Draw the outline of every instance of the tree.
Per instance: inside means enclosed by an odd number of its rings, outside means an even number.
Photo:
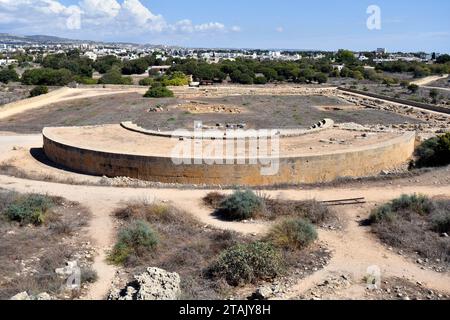
[[[88,77],[92,77],[93,67],[92,69],[93,61],[86,57],[80,56],[79,50],[73,50],[66,53],[50,55],[46,56],[41,63],[43,67],[57,70],[62,69],[66,69],[71,71],[73,75],[78,75]]]
[[[256,84],[266,84],[268,82],[266,77],[264,76],[257,76],[259,77],[255,77],[254,82]]]
[[[141,58],[139,59],[133,60],[125,62],[122,68],[122,72],[124,75],[141,74],[145,73],[149,66],[148,62],[145,58]]]
[[[156,98],[173,97],[174,95],[174,93],[166,87],[161,85],[152,85],[152,87],[145,93],[144,97],[149,98]]]
[[[415,79],[416,78],[426,77],[428,76],[432,73],[431,72],[429,68],[424,66],[416,66],[413,71]]]
[[[363,80],[364,78],[363,74],[359,71],[354,71],[352,75],[353,78],[359,80]]]
[[[14,69],[7,68],[5,69],[0,69],[0,82],[7,84],[8,83],[11,81],[18,81],[19,79],[19,77],[17,73]]]
[[[357,63],[358,60],[356,58],[353,52],[348,50],[339,50],[336,57],[338,62],[350,65],[353,64]]]
[[[345,67],[341,69],[340,76],[346,78],[350,77],[354,74],[353,73],[348,67]]]
[[[45,94],[47,94],[49,91],[47,86],[39,85],[41,86],[37,86],[30,91],[30,97],[33,97]]]
[[[113,67],[113,68],[101,77],[98,82],[100,84],[117,84],[128,85],[132,84],[132,79],[129,77],[123,77],[120,71],[117,67]]]
[[[315,74],[314,79],[316,81],[320,84],[326,83],[328,80],[328,76],[327,78],[326,74],[320,72]]]
[[[446,54],[440,56],[436,59],[436,63],[440,64],[444,64],[450,62],[450,55]]]
[[[437,102],[439,93],[437,89],[432,89],[429,94],[432,99],[432,101],[435,105]]]
[[[23,74],[21,80],[23,84],[28,85],[39,85],[58,86],[62,86],[66,85],[72,81],[73,81],[73,75],[69,70],[65,69],[60,69],[56,70],[48,68],[42,68],[36,69],[26,70]]]
[[[408,85],[407,89],[412,93],[417,93],[418,89],[419,91],[419,86],[415,84],[411,84],[409,85]]]
[[[114,66],[116,66],[120,68],[122,67],[122,61],[115,56],[111,55],[106,55],[108,56],[100,57],[98,58],[93,65],[94,69],[100,73],[103,74],[107,73]]]

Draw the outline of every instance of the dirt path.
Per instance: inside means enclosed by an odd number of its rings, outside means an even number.
[[[444,75],[432,76],[425,77],[411,82],[411,84],[415,84],[419,86],[425,86],[430,83],[449,77],[448,73]]]
[[[116,269],[105,262],[106,252],[113,242],[114,238],[114,224],[110,214],[121,203],[125,201],[144,199],[150,199],[169,200],[176,206],[184,208],[203,223],[218,228],[232,230],[243,233],[262,234],[268,229],[268,224],[258,222],[250,223],[229,223],[217,219],[211,215],[211,211],[201,204],[201,199],[208,191],[204,190],[142,189],[68,185],[37,181],[26,180],[5,176],[0,176],[0,184],[2,188],[23,192],[38,192],[61,196],[73,201],[77,201],[89,207],[93,213],[93,218],[90,225],[89,230],[99,254],[95,260],[94,267],[99,276],[99,280],[91,289],[88,298],[93,299],[101,299],[106,296]],[[373,264],[379,265],[385,275],[407,276],[415,280],[422,282],[431,288],[445,292],[449,292],[450,277],[426,270],[422,270],[413,263],[387,250],[370,234],[369,230],[358,226],[356,219],[358,214],[367,214],[369,207],[357,209],[343,209],[339,214],[346,218],[349,222],[347,229],[341,233],[326,231],[321,231],[320,237],[334,252],[333,258],[328,266],[295,286],[285,298],[296,297],[329,274],[335,272],[348,272],[354,275],[354,279],[362,279],[367,267]],[[368,200],[370,206],[377,202],[386,201],[405,193],[423,193],[431,196],[450,195],[450,186],[391,186],[385,187],[348,189],[342,188],[325,188],[313,190],[295,190],[269,191],[265,192],[273,198],[310,199],[326,200],[343,198],[364,197]]]
[[[2,119],[27,111],[49,105],[55,103],[72,100],[94,97],[98,96],[111,95],[136,92],[139,93],[145,93],[146,89],[145,87],[115,88],[73,88],[63,87],[44,95],[14,102],[0,107],[0,119]]]
[[[334,295],[347,299],[361,299],[365,291],[365,284],[363,280],[369,266],[378,266],[381,270],[382,279],[391,277],[406,278],[413,283],[419,281],[427,288],[450,294],[450,275],[438,273],[428,269],[423,269],[418,265],[393,251],[389,250],[379,242],[371,232],[369,227],[359,227],[359,220],[367,215],[370,209],[366,206],[357,208],[352,207],[344,208],[341,213],[349,223],[342,232],[320,231],[318,236],[333,252],[333,256],[329,264],[323,269],[302,280],[285,295],[282,299],[293,299],[299,297],[307,291],[331,276],[344,274],[350,277],[353,283],[350,288],[346,288],[341,292],[337,291]]]

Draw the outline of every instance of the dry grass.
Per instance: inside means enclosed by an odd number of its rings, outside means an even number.
[[[234,232],[219,230],[203,226],[187,213],[170,205],[161,203],[148,203],[144,201],[126,203],[122,208],[116,210],[115,215],[125,226],[137,220],[143,220],[149,223],[159,236],[159,242],[156,250],[149,251],[147,255],[133,258],[128,260],[125,265],[129,274],[138,274],[150,266],[158,267],[181,275],[183,299],[223,299],[231,295],[240,294],[242,287],[237,290],[224,280],[211,277],[208,271],[210,267],[224,251],[239,244],[248,244],[261,239],[254,237],[240,235]],[[321,269],[320,260],[328,257],[317,244],[302,250],[292,249],[286,250],[279,248],[288,274],[297,269],[302,270],[307,266],[309,271],[316,267]],[[252,288],[244,288],[244,291],[248,289],[253,290]]]
[[[214,258],[223,250],[239,242],[245,242],[249,240],[234,233],[202,227],[197,221],[188,214],[167,204],[157,203],[147,203],[143,201],[129,203],[115,212],[115,216],[127,225],[136,220],[143,220],[148,222],[159,235],[159,243],[157,248],[146,255],[132,257],[126,261],[125,266],[133,273],[137,273],[149,266],[155,266],[171,272],[178,272],[182,280],[183,298],[190,299],[220,299],[221,285],[208,279],[203,276],[203,271]]]
[[[15,201],[19,195],[15,193],[0,190],[0,299],[8,299],[19,292],[26,291],[32,294],[46,292],[52,295],[58,295],[62,285],[62,280],[56,274],[54,270],[64,265],[79,249],[79,244],[86,239],[78,234],[87,224],[89,216],[88,210],[75,203],[69,202],[61,198],[51,198],[55,205],[46,216],[45,220],[41,226],[27,225],[22,226],[18,223],[9,221],[3,213],[9,205]]]
[[[418,253],[422,258],[430,259],[432,264],[442,265],[447,269],[450,265],[450,238],[441,236],[444,227],[448,228],[448,224],[444,224],[446,220],[442,217],[449,217],[450,213],[450,200],[432,200],[422,196],[402,196],[402,197],[380,207],[372,213],[370,223],[373,231],[382,241],[390,246],[398,248],[403,250],[411,255]],[[440,225],[436,226],[436,220],[442,221]]]
[[[273,221],[282,218],[304,218],[317,225],[327,222],[334,221],[336,218],[334,213],[325,205],[317,201],[313,200],[299,201],[289,200],[273,199],[261,193],[256,193],[263,203],[264,210],[260,210],[260,212],[253,218]],[[227,197],[226,195],[216,192],[210,192],[203,199],[203,203],[207,206],[215,210],[217,215],[220,217],[221,205]]]

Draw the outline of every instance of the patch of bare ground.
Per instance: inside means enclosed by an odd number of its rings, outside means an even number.
[[[177,272],[181,276],[182,299],[248,299],[258,286],[269,285],[274,288],[273,294],[282,293],[295,281],[319,270],[325,266],[330,258],[330,252],[319,241],[302,250],[282,250],[283,261],[286,267],[280,275],[271,279],[257,279],[248,284],[236,286],[231,285],[224,279],[213,277],[209,271],[210,267],[224,251],[240,244],[248,244],[263,240],[262,236],[252,235],[244,235],[231,231],[219,230],[209,226],[202,225],[189,214],[174,207],[170,204],[156,202],[151,204],[144,201],[134,201],[125,204],[114,213],[123,229],[136,221],[146,221],[157,234],[158,244],[155,250],[128,256],[123,266],[117,273],[114,282],[114,286],[121,287],[135,274],[139,273],[149,267],[157,267],[172,272]]]
[[[57,197],[38,196],[52,203],[51,208],[46,212],[43,221],[38,224],[29,222],[12,220],[6,212],[11,212],[12,206],[16,205],[16,213],[24,208],[17,209],[19,198],[22,202],[34,195],[28,194],[24,195],[0,189],[0,300],[8,299],[17,294],[25,291],[31,295],[36,295],[44,292],[55,298],[62,299],[70,299],[75,298],[87,288],[87,283],[95,280],[96,276],[91,267],[93,252],[89,239],[83,233],[90,216],[90,212],[80,204]],[[67,261],[76,261],[81,268],[82,280],[82,291],[70,292],[63,290],[66,279],[62,278],[56,274],[55,269],[64,267]]]
[[[450,296],[445,293],[430,289],[420,282],[412,282],[407,279],[396,277],[390,277],[382,280],[379,287],[370,287],[364,279],[355,279],[348,275],[344,274],[341,275],[335,274],[327,277],[303,294],[295,298],[299,300],[352,300],[356,299],[373,300],[448,300]]]

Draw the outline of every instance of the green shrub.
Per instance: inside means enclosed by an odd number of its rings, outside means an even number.
[[[47,86],[40,85],[33,88],[30,92],[30,97],[33,97],[45,94],[47,94],[49,91]]]
[[[267,239],[275,245],[287,249],[302,249],[308,246],[316,240],[318,236],[317,232],[313,224],[306,220],[297,218],[291,218],[293,219],[288,219],[274,226],[270,231]]]
[[[39,225],[44,222],[45,217],[51,208],[55,205],[52,199],[47,196],[34,194],[30,194],[19,197],[5,209],[4,213],[8,219],[12,221],[16,221],[22,224],[26,224],[30,223],[32,224]]]
[[[443,233],[449,233],[450,231],[450,212],[448,211],[440,211],[432,216],[431,219],[432,230],[436,232]]]
[[[263,200],[258,196],[251,190],[236,190],[234,193],[226,198],[221,203],[217,213],[223,218],[227,220],[236,221],[240,221],[252,218],[254,217],[263,210],[264,206]]]
[[[432,201],[428,197],[424,195],[412,194],[414,195],[403,195],[399,198],[393,200],[391,205],[394,212],[398,212],[402,210],[407,210],[412,211],[420,215],[426,215],[430,213],[434,209],[434,205]]]
[[[86,85],[94,85],[98,83],[98,81],[99,80],[88,77],[86,77],[78,76],[74,78],[74,82],[75,81],[78,83]]]
[[[144,97],[151,98],[156,98],[173,97],[174,95],[174,93],[166,87],[164,86],[158,86],[152,85],[152,87],[145,93]]]
[[[256,84],[267,84],[268,81],[266,77],[264,76],[257,76],[259,77],[255,77],[254,82]]]
[[[136,220],[126,227],[125,227],[119,232],[118,239],[109,257],[110,261],[115,264],[123,264],[132,256],[141,257],[155,249],[158,243],[158,237],[156,233],[147,222],[140,220]]]
[[[369,222],[372,224],[379,223],[385,221],[392,221],[395,217],[395,213],[394,213],[390,204],[386,204],[374,210],[373,210],[369,218]]]
[[[73,80],[73,76],[70,70],[64,69],[58,69],[58,70],[47,68],[40,68],[38,69],[29,69],[24,72],[21,79],[21,82],[26,85],[37,85],[60,86],[64,86],[68,84]]]
[[[4,69],[0,69],[0,82],[7,84],[8,83],[11,81],[18,81],[19,79],[19,77],[17,73],[14,69],[6,68]]]
[[[139,81],[139,85],[144,86],[152,86],[154,82],[154,79],[149,77],[142,79]]]
[[[110,84],[127,85],[131,85],[132,83],[132,78],[130,77],[123,77],[120,71],[117,67],[112,67],[108,72],[101,77],[98,81],[99,84]]]
[[[258,280],[267,280],[272,279],[282,273],[283,269],[283,261],[281,253],[270,243],[264,242],[256,242],[248,244],[239,244],[225,250],[221,253],[216,261],[209,267],[209,273],[212,277],[225,279],[231,286],[237,286],[250,283],[254,283]]]
[[[418,158],[415,163],[415,166],[420,168],[425,167],[433,167],[444,166],[450,164],[450,133],[446,133],[446,134],[426,140],[418,147],[415,153],[416,157]]]
[[[379,208],[375,209],[372,213],[369,219],[370,223],[379,223],[385,221],[393,221],[396,217],[397,214],[402,213],[410,214],[412,212],[421,215],[428,215],[433,211],[435,207],[432,201],[428,197],[421,195],[413,194],[415,195],[402,195],[400,198],[392,200],[390,203],[384,205]]]

